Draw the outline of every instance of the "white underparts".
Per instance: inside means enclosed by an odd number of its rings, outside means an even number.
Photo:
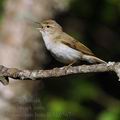
[[[94,56],[92,56],[84,54],[81,52],[74,49],[69,46],[65,45],[66,44],[59,42],[61,41],[54,40],[53,35],[52,35],[47,32],[44,32],[43,30],[42,34],[45,44],[46,47],[51,53],[54,57],[54,58],[60,62],[67,64],[70,64],[72,62],[77,61],[75,62],[82,60],[92,63],[96,63],[97,62],[101,63],[101,62],[103,63],[104,61]],[[54,35],[56,35],[55,33]]]
[[[55,58],[57,60],[60,62],[64,63],[68,63],[72,62],[76,60],[77,61],[81,59],[82,55],[82,53],[74,49],[73,49],[66,45],[62,43],[61,43],[58,41],[54,42],[56,41],[52,40],[51,36],[48,37],[48,35],[43,35],[43,37],[46,47],[51,53]]]

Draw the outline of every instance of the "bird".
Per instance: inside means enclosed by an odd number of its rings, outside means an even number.
[[[74,38],[65,32],[64,32],[62,27],[54,20],[50,19],[46,20],[45,20],[39,23],[37,22],[40,25],[37,28],[42,35],[43,39],[44,42],[47,49],[55,59],[61,63],[65,64],[66,65],[70,65],[70,66],[76,63],[80,63],[81,61],[85,61],[91,64],[103,63],[107,63],[105,61],[95,56],[93,52],[87,47],[79,41]]]

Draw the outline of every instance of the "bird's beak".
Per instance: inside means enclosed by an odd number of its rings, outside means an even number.
[[[42,31],[42,28],[36,28],[37,30]]]
[[[43,32],[43,27],[42,27],[41,23],[39,23],[39,27],[35,28],[41,32],[42,30]]]
[[[36,30],[42,31],[42,27],[41,23],[35,21],[33,22],[39,26],[35,28],[38,29]]]

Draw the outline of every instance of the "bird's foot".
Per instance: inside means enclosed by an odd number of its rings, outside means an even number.
[[[75,61],[72,62],[66,66],[64,66],[64,70],[66,71],[71,67],[72,67],[73,64],[77,62]]]

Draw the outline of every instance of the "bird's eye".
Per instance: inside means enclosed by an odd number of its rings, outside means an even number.
[[[50,26],[47,26],[48,29]]]

